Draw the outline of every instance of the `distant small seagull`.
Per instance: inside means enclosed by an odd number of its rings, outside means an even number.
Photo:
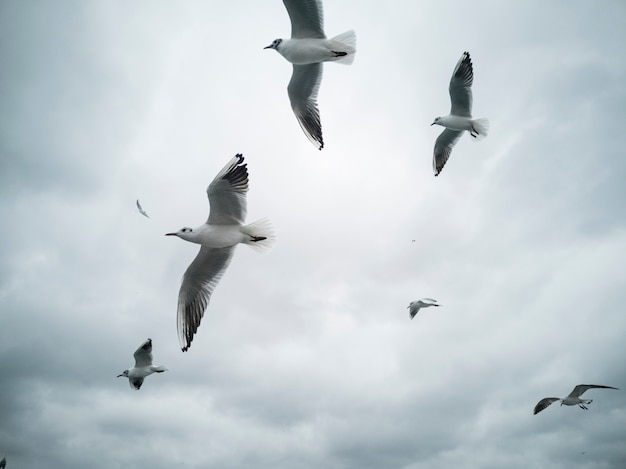
[[[473,81],[473,68],[469,53],[464,51],[454,70],[449,86],[449,92],[451,100],[451,110],[449,116],[437,117],[431,125],[437,124],[446,128],[437,139],[434,148],[433,167],[435,177],[440,173],[447,161],[453,148],[456,144],[465,130],[469,131],[471,136],[477,141],[487,136],[489,128],[489,122],[487,118],[472,119],[472,93],[471,88]]]
[[[322,62],[333,61],[349,65],[353,62],[356,51],[356,34],[351,30],[328,40],[323,29],[323,10],[321,0],[283,0],[288,12],[291,22],[291,39],[276,39],[264,49],[274,49],[293,65],[293,72],[288,87],[288,93],[293,111],[302,129],[311,142],[320,150],[324,147],[319,110],[317,103],[317,97],[322,76]]]
[[[141,214],[148,218],[150,218],[146,212],[145,212],[140,204],[139,200],[137,200],[136,203],[138,211]]]
[[[217,175],[207,188],[210,207],[210,213],[207,222],[196,228],[185,227],[175,233],[167,233],[166,236],[177,236],[187,241],[202,245],[199,252],[184,274],[178,300],[177,317],[177,327],[179,339],[183,352],[188,350],[210,300],[213,291],[224,274],[239,243],[244,243],[260,251],[270,248],[275,239],[274,232],[268,219],[262,219],[251,224],[244,225],[247,210],[248,172],[242,154],[237,154]]]
[[[600,385],[589,385],[581,384],[576,386],[568,396],[564,398],[551,397],[540,400],[535,407],[533,413],[536,414],[540,412],[556,401],[561,401],[561,406],[563,405],[572,406],[577,405],[582,409],[589,410],[586,406],[592,402],[592,400],[581,399],[580,396],[588,390],[593,388],[608,389],[613,389],[617,390],[618,388]]]
[[[128,377],[130,386],[136,390],[139,390],[142,385],[144,378],[156,372],[161,373],[169,370],[164,366],[156,366],[152,364],[153,358],[152,353],[152,342],[149,337],[134,353],[135,365],[133,368],[125,370],[119,375],[116,377]]]
[[[0,469],[2,469],[6,468],[6,457],[2,457],[4,458],[1,460],[0,461]]]
[[[438,307],[440,306],[435,299],[428,298],[421,298],[423,299],[412,301],[407,308],[411,309],[410,310],[410,318],[413,319],[417,313],[418,313],[419,309],[432,306]]]

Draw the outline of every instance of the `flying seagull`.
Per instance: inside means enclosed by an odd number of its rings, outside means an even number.
[[[594,385],[578,384],[567,397],[563,398],[551,397],[540,400],[535,407],[533,413],[536,414],[540,412],[556,401],[561,401],[561,405],[573,406],[577,405],[582,409],[589,410],[586,406],[593,401],[582,399],[579,397],[589,389],[597,388],[606,389],[619,389],[614,387],[599,385]]]
[[[331,39],[327,39],[323,29],[323,10],[321,0],[283,0],[291,21],[291,39],[276,39],[264,49],[274,49],[293,65],[292,76],[288,86],[288,93],[292,109],[302,129],[311,142],[321,151],[324,145],[322,134],[320,115],[317,103],[317,97],[322,76],[322,62],[331,61],[346,64],[352,64],[356,50],[356,36],[354,31],[350,30]]]
[[[473,81],[473,68],[469,53],[465,51],[457,64],[452,75],[449,86],[449,92],[451,100],[451,110],[449,116],[437,117],[431,125],[437,124],[446,128],[437,139],[434,148],[433,164],[434,176],[439,175],[450,156],[452,150],[465,130],[469,131],[473,139],[477,141],[487,136],[489,128],[489,122],[487,118],[472,119],[472,93],[471,88]]]
[[[246,194],[248,190],[248,178],[247,165],[243,163],[244,157],[238,153],[217,175],[207,188],[207,193],[210,206],[210,212],[207,222],[196,228],[185,227],[174,233],[167,233],[166,236],[177,236],[184,240],[201,245],[199,253],[184,273],[178,299],[177,318],[177,327],[180,344],[183,352],[188,350],[210,300],[213,291],[228,267],[237,245],[242,242],[260,251],[270,248],[275,239],[271,223],[265,218],[248,225],[244,225],[247,207]]]
[[[133,368],[125,370],[119,375],[116,377],[128,377],[130,386],[136,390],[140,389],[144,380],[144,378],[156,372],[161,373],[168,370],[165,366],[157,366],[153,365],[152,346],[152,342],[149,337],[134,353],[135,365]]]
[[[136,203],[138,211],[141,214],[148,218],[150,218],[146,212],[146,210],[145,212],[140,204],[139,200],[137,200]]]
[[[407,308],[411,309],[410,310],[410,318],[413,319],[417,313],[418,313],[419,309],[432,306],[438,307],[440,306],[435,299],[428,298],[423,298],[419,300],[412,301]]]

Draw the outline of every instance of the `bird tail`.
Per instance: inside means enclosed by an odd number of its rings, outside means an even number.
[[[275,243],[275,235],[273,227],[271,223],[268,219],[264,218],[242,227],[243,233],[251,237],[243,242],[259,252],[267,251]]]
[[[488,118],[482,118],[478,119],[471,120],[472,128],[470,133],[473,138],[473,141],[479,141],[486,137],[488,134],[490,124]]]
[[[356,50],[356,35],[353,29],[334,37],[330,40],[332,43],[331,48],[336,52],[344,53],[347,55],[342,55],[334,59],[333,61],[347,65],[349,65],[353,63]]]

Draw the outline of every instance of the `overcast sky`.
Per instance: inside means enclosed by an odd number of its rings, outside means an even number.
[[[0,457],[6,454],[7,468],[432,469],[626,468],[626,210],[626,156],[623,149],[626,112],[626,4],[621,1],[325,1],[325,30],[330,37],[354,28],[358,49],[353,65],[325,64],[319,99],[325,146],[321,153],[306,139],[291,110],[286,90],[292,66],[266,45],[290,34],[289,18],[281,1],[69,1],[0,0],[0,370]],[[176,334],[176,305],[181,276],[199,248],[164,233],[205,222],[208,211],[205,188],[228,160],[241,151],[249,168],[248,221],[270,217],[278,235],[273,250],[263,255],[241,245],[214,294],[189,353],[181,353]],[[490,136],[476,144],[465,134],[439,177],[432,176],[433,143],[442,129],[429,123],[449,111],[448,83],[455,64],[466,49],[474,64],[474,115],[491,119]],[[138,392],[116,375],[133,365],[133,351],[150,336],[155,362],[171,371],[148,377]],[[615,386],[622,390],[588,390],[589,410],[555,405],[534,416],[532,407],[544,396],[564,397],[579,383]],[[420,297],[434,297],[444,306],[422,310],[411,322],[406,305]],[[136,213],[137,198],[152,219]]]

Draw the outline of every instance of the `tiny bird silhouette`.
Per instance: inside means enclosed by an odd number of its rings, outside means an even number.
[[[146,212],[142,207],[138,199],[136,202],[138,212],[148,218],[150,218]]]

